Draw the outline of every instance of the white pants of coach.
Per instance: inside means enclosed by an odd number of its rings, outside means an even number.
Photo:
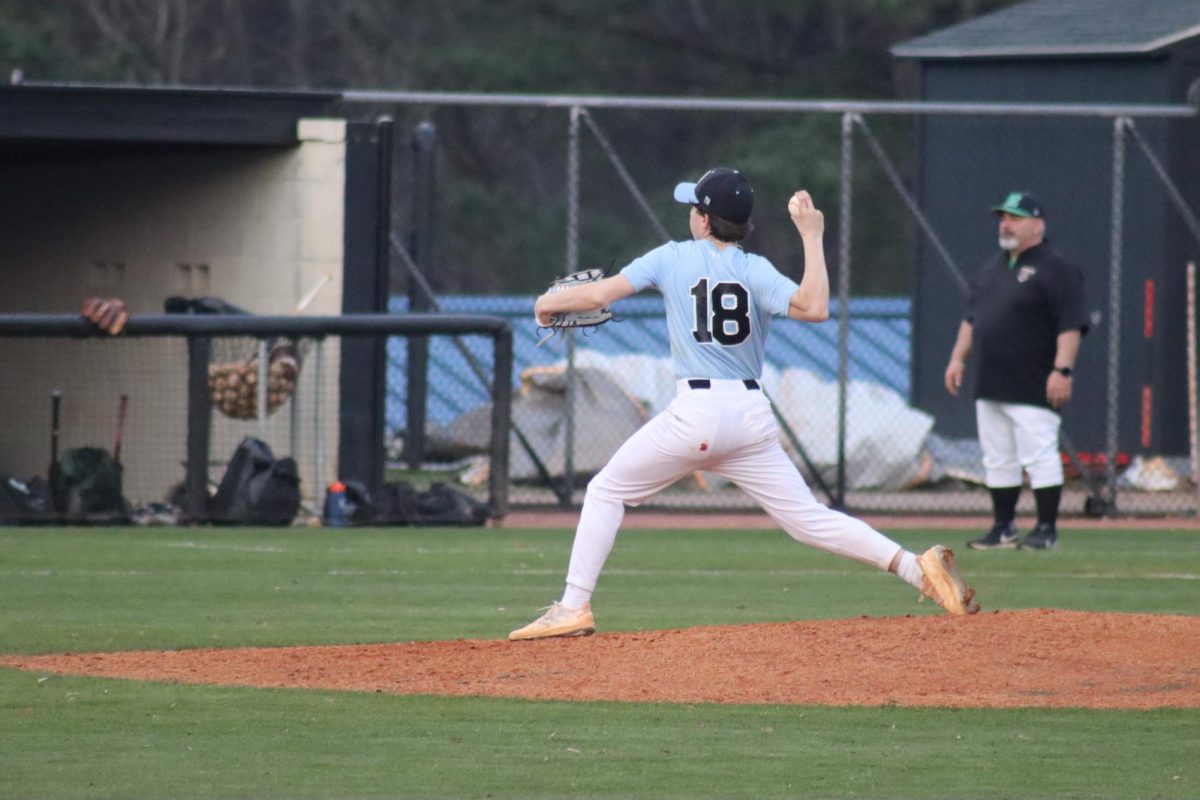
[[[1063,472],[1059,448],[1060,416],[1052,410],[1036,406],[979,399],[976,403],[977,424],[986,477],[986,485],[990,488],[1016,487],[1022,485],[1022,470],[1028,471],[1031,487],[1035,489],[1063,484]]]
[[[576,533],[567,578],[569,584],[592,591],[615,540],[627,504],[635,507],[676,481],[698,470],[713,472],[734,482],[764,509],[794,540],[886,570],[900,546],[863,522],[819,503],[781,446],[771,405],[761,390],[748,389],[741,380],[712,380],[709,389],[692,389],[682,380],[671,404],[628,439],[589,484]]]

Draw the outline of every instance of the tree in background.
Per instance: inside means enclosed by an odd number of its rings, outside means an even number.
[[[374,88],[427,91],[763,98],[889,98],[912,95],[910,74],[887,53],[891,44],[1014,2],[1002,0],[617,0],[601,3],[566,0],[457,0],[443,3],[372,0],[82,0],[67,4],[25,0],[0,0],[0,66],[29,80],[303,88]],[[356,112],[393,114],[401,138],[422,119],[436,123],[439,134],[438,234],[431,280],[440,292],[539,292],[565,260],[566,113],[533,109],[380,107]],[[686,237],[686,225],[668,196],[674,183],[714,164],[738,165],[752,177],[760,199],[760,229],[747,244],[795,275],[800,259],[781,201],[803,182],[829,213],[828,241],[837,241],[836,207],[840,159],[837,116],[613,111],[592,113],[673,237]],[[895,195],[874,189],[885,181],[870,158],[859,156],[855,196],[855,294],[906,293],[910,272],[896,263],[911,253],[912,226]],[[655,235],[594,141],[584,134],[581,261],[586,266],[618,265],[655,243]],[[910,158],[910,119],[871,120],[894,159]],[[398,153],[396,229],[406,227],[408,161]]]

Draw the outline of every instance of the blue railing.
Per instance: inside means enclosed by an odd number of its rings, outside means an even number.
[[[883,385],[907,398],[909,390],[911,351],[911,304],[909,298],[867,298],[850,300],[849,378]],[[670,357],[662,299],[654,295],[624,299],[614,305],[614,314],[622,321],[608,324],[592,335],[579,335],[577,347],[612,356],[638,354],[662,358]],[[535,347],[540,336],[532,317],[532,296],[447,295],[437,298],[442,311],[448,314],[486,314],[510,319],[513,328],[514,352],[512,383],[516,387],[521,371],[531,366],[549,365],[563,360],[563,349],[551,346]],[[444,425],[463,412],[489,402],[489,394],[450,338],[437,336],[429,341],[429,394],[426,411],[428,420]],[[780,318],[773,322],[766,353],[767,363],[779,370],[796,367],[807,369],[825,380],[836,380],[838,362],[836,300],[829,321],[820,325],[794,324]],[[403,429],[406,419],[405,377],[407,350],[404,338],[393,338],[389,344],[387,417],[389,429]],[[492,364],[491,341],[487,337],[470,336],[461,341],[483,366]],[[403,314],[408,308],[407,298],[394,298],[389,311]]]

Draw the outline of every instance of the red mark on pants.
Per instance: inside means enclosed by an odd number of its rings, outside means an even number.
[[[701,443],[699,447],[699,451],[703,452],[708,450],[709,444],[705,441]]]

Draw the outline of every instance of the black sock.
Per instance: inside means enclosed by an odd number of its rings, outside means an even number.
[[[997,525],[1007,525],[1013,522],[1017,503],[1021,489],[1020,485],[1013,487],[989,488],[991,494],[994,520]]]
[[[1034,493],[1037,510],[1038,523],[1047,525],[1052,529],[1056,527],[1056,520],[1061,497],[1062,485],[1035,488]]]

